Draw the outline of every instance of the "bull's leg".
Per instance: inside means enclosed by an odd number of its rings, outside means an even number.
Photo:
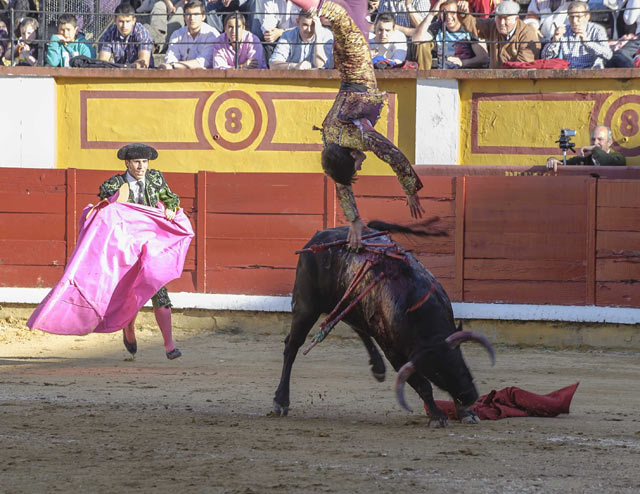
[[[435,427],[448,427],[448,420],[446,416],[437,406],[433,398],[433,390],[430,382],[425,378],[416,372],[406,381],[417,393],[427,406],[429,413],[429,425],[433,425]]]
[[[433,397],[433,389],[430,382],[423,376],[417,372],[408,377],[407,382],[417,393],[427,406],[429,413],[429,425],[433,424],[434,427],[448,427],[448,420],[446,416],[437,406]],[[398,371],[406,361],[406,358],[393,355],[387,353],[387,357],[396,371]]]
[[[362,340],[369,355],[369,362],[371,366],[371,370],[374,378],[379,382],[383,382],[385,379],[386,370],[384,361],[373,340],[369,335],[352,326],[354,330]]]
[[[289,394],[290,392],[290,379],[292,367],[299,349],[304,343],[309,332],[321,314],[320,312],[294,312],[292,319],[291,329],[285,340],[284,359],[280,382],[275,394],[273,404],[275,414],[279,416],[287,416],[290,402]]]

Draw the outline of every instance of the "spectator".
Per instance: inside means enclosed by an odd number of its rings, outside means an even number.
[[[224,16],[228,13],[239,11],[246,15],[252,10],[255,5],[255,0],[207,0],[205,9],[207,13],[207,23],[220,32],[224,31],[223,20]],[[248,22],[246,26],[251,27],[251,22]]]
[[[181,6],[177,6],[179,0],[152,0],[143,3],[136,11],[141,12],[150,8],[150,14],[144,18],[143,23],[144,27],[148,30],[154,43],[155,51],[159,53],[163,51],[165,45],[170,39],[174,32],[184,26],[183,10]]]
[[[537,30],[540,39],[549,40],[553,35],[555,31],[554,23],[557,26],[565,24],[567,20],[567,9],[570,0],[531,0],[528,7],[527,15],[524,22],[531,25]]]
[[[257,0],[255,9],[263,14],[256,14],[256,27],[259,31],[255,33],[265,42],[264,49],[268,59],[275,49],[275,45],[286,29],[287,30],[296,27],[296,21],[297,15],[301,9],[293,3],[287,0]]]
[[[496,7],[494,19],[477,19],[469,13],[468,2],[461,0],[458,5],[459,17],[463,27],[473,36],[487,40],[490,44],[490,68],[494,69],[501,68],[503,62],[530,62],[539,58],[540,50],[537,33],[534,28],[524,23],[518,16],[520,8],[519,4],[510,0],[503,1]]]
[[[570,68],[574,69],[597,68],[603,68],[605,61],[610,59],[612,55],[605,29],[600,25],[589,22],[590,17],[589,8],[586,3],[574,1],[568,5],[569,31],[564,24],[557,27],[550,43],[545,46],[542,54],[543,58],[560,58],[570,62]]]
[[[634,58],[640,49],[640,40],[637,34],[629,34],[622,35],[614,44],[609,44],[612,51],[612,57],[605,64],[605,68],[634,68]]]
[[[450,69],[480,67],[487,66],[489,58],[485,44],[480,42],[464,29],[458,16],[458,0],[439,0],[434,7],[434,11],[442,10],[440,16],[444,15],[444,25],[445,31],[443,36],[441,20],[435,23],[431,22],[435,12],[431,12],[420,25],[414,35],[414,42],[435,40],[438,59],[438,69]]]
[[[8,45],[10,38],[7,27],[4,21],[0,20],[0,61],[4,61],[4,57],[7,50]]]
[[[204,4],[199,0],[191,0],[184,6],[184,15],[186,26],[174,32],[171,38],[165,61],[158,67],[164,69],[191,69],[212,68],[213,43],[220,34],[217,30],[204,22],[206,17]]]
[[[591,139],[592,145],[582,147],[578,156],[573,157],[567,160],[566,165],[603,166],[626,166],[626,157],[618,152],[611,150],[613,142],[613,138],[611,130],[607,126],[601,125],[595,128],[591,135]],[[551,157],[547,161],[547,168],[553,169],[557,172],[557,167],[563,163],[559,160]]]
[[[278,41],[275,49],[269,61],[270,69],[294,69],[301,70],[315,68],[329,68],[332,64],[332,44],[333,40],[332,33],[318,22],[314,21],[313,14],[303,11],[298,14],[296,21],[296,28],[285,31]]]
[[[19,31],[20,35],[17,41],[10,41],[4,58],[10,62],[13,58],[13,65],[22,65],[33,66],[38,64],[38,54],[37,33],[39,26],[38,21],[31,17],[24,17],[19,25]]]
[[[415,30],[423,20],[431,9],[430,0],[381,0],[378,9],[378,13],[388,12],[393,13],[397,30],[402,32],[408,38],[412,37]]]
[[[401,64],[405,61],[407,54],[407,48],[406,37],[402,32],[395,29],[395,21],[393,15],[388,12],[378,14],[374,27],[374,32],[369,34],[369,42],[371,50],[371,55],[375,66],[382,61],[391,62],[391,65]]]
[[[236,67],[236,56],[237,56],[237,68],[251,68],[266,69],[263,50],[259,39],[252,33],[245,29],[246,23],[245,17],[241,14],[230,13],[225,16],[223,25],[225,31],[215,40],[213,48],[213,68],[227,69]],[[239,50],[236,55],[236,44]]]
[[[488,18],[490,14],[494,13],[495,9],[502,0],[469,0],[470,13],[483,14],[477,17]]]
[[[373,25],[376,21],[378,14],[379,16],[379,11],[380,0],[368,0],[368,8],[369,20]]]
[[[98,59],[107,62],[112,61],[117,64],[131,64],[138,68],[146,68],[153,67],[153,60],[151,56],[153,49],[153,43],[149,31],[141,24],[137,22],[134,9],[130,4],[124,2],[116,7],[115,12],[114,24],[107,29],[99,41],[99,48]]]
[[[63,14],[59,16],[57,23],[57,34],[52,35],[46,54],[46,64],[55,67],[69,67],[69,60],[74,57],[80,55],[90,58],[96,57],[90,45],[82,34],[78,34],[77,18],[71,14]]]
[[[430,0],[381,0],[378,9],[378,15],[384,12],[389,12],[393,14],[396,25],[396,30],[402,32],[407,37],[407,41],[410,42],[415,30],[424,19],[431,8]],[[432,58],[431,51],[433,47],[431,43],[422,43],[414,45],[415,51],[411,50],[410,60],[417,60],[420,69],[431,69]]]

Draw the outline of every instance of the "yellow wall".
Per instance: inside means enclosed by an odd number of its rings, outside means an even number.
[[[58,145],[57,168],[112,169],[121,165],[116,158],[116,150],[125,143],[139,141],[151,143],[157,147],[160,155],[154,166],[166,171],[193,172],[201,170],[225,172],[321,172],[319,152],[322,133],[312,130],[313,125],[320,126],[333,101],[339,81],[324,79],[305,80],[233,79],[146,80],[134,79],[92,80],[58,78]],[[415,80],[391,80],[381,81],[381,89],[390,92],[395,101],[395,114],[388,126],[389,105],[385,107],[376,128],[385,135],[392,131],[396,142],[412,162],[414,154],[415,112]],[[370,153],[363,174],[391,174],[390,168]]]
[[[459,164],[471,165],[543,165],[548,156],[561,156],[556,141],[562,128],[575,129],[578,135],[573,139],[577,149],[590,143],[590,130],[597,124],[608,124],[612,129],[615,147],[626,155],[628,164],[640,164],[640,125],[638,112],[640,112],[640,82],[636,79],[550,79],[534,80],[467,79],[459,81],[461,104],[461,138]]]

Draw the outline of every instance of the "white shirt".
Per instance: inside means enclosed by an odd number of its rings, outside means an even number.
[[[626,4],[623,17],[626,25],[631,25],[637,22],[636,30],[636,34],[640,34],[640,22],[638,22],[640,15],[640,0],[628,0],[627,4]]]
[[[169,64],[176,62],[191,60],[196,60],[202,68],[212,68],[213,48],[213,42],[220,34],[217,30],[206,23],[203,23],[197,36],[194,39],[189,32],[187,26],[182,27],[173,33],[170,39],[169,46],[165,59],[165,63]]]
[[[555,34],[555,29],[554,25],[559,26],[564,25],[567,21],[567,12],[569,1],[563,0],[552,14],[550,0],[531,0],[527,11],[540,15],[540,20],[531,19],[527,19],[523,22],[530,24],[539,29],[543,37],[549,39]]]
[[[369,42],[372,52],[372,56],[375,56],[374,53],[386,59],[396,61],[402,62],[406,59],[407,53],[407,43],[405,34],[395,29],[391,34],[389,42],[385,43],[379,43],[375,41],[375,34],[372,32],[369,33]]]
[[[127,171],[125,175],[128,184],[130,189],[133,193],[134,199],[137,203],[140,196],[142,197],[142,202],[144,202],[144,198],[145,182],[144,177],[138,181]],[[138,182],[142,182],[142,188],[139,187]]]
[[[300,7],[287,0],[257,0],[255,8],[256,12],[264,12],[261,14],[255,14],[254,18],[258,20],[263,34],[271,29],[278,28],[285,30],[296,27],[297,14],[301,11]]]

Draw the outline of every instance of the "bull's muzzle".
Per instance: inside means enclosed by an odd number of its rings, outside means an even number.
[[[465,341],[474,341],[485,347],[490,356],[492,367],[495,363],[495,353],[493,348],[487,338],[480,334],[472,331],[457,331],[452,334],[445,340],[450,348],[455,348]],[[399,369],[396,381],[396,395],[399,403],[406,411],[413,412],[406,402],[404,395],[404,387],[406,382],[415,371],[416,367],[414,362],[409,361]],[[474,403],[464,404],[462,406],[469,406]]]

